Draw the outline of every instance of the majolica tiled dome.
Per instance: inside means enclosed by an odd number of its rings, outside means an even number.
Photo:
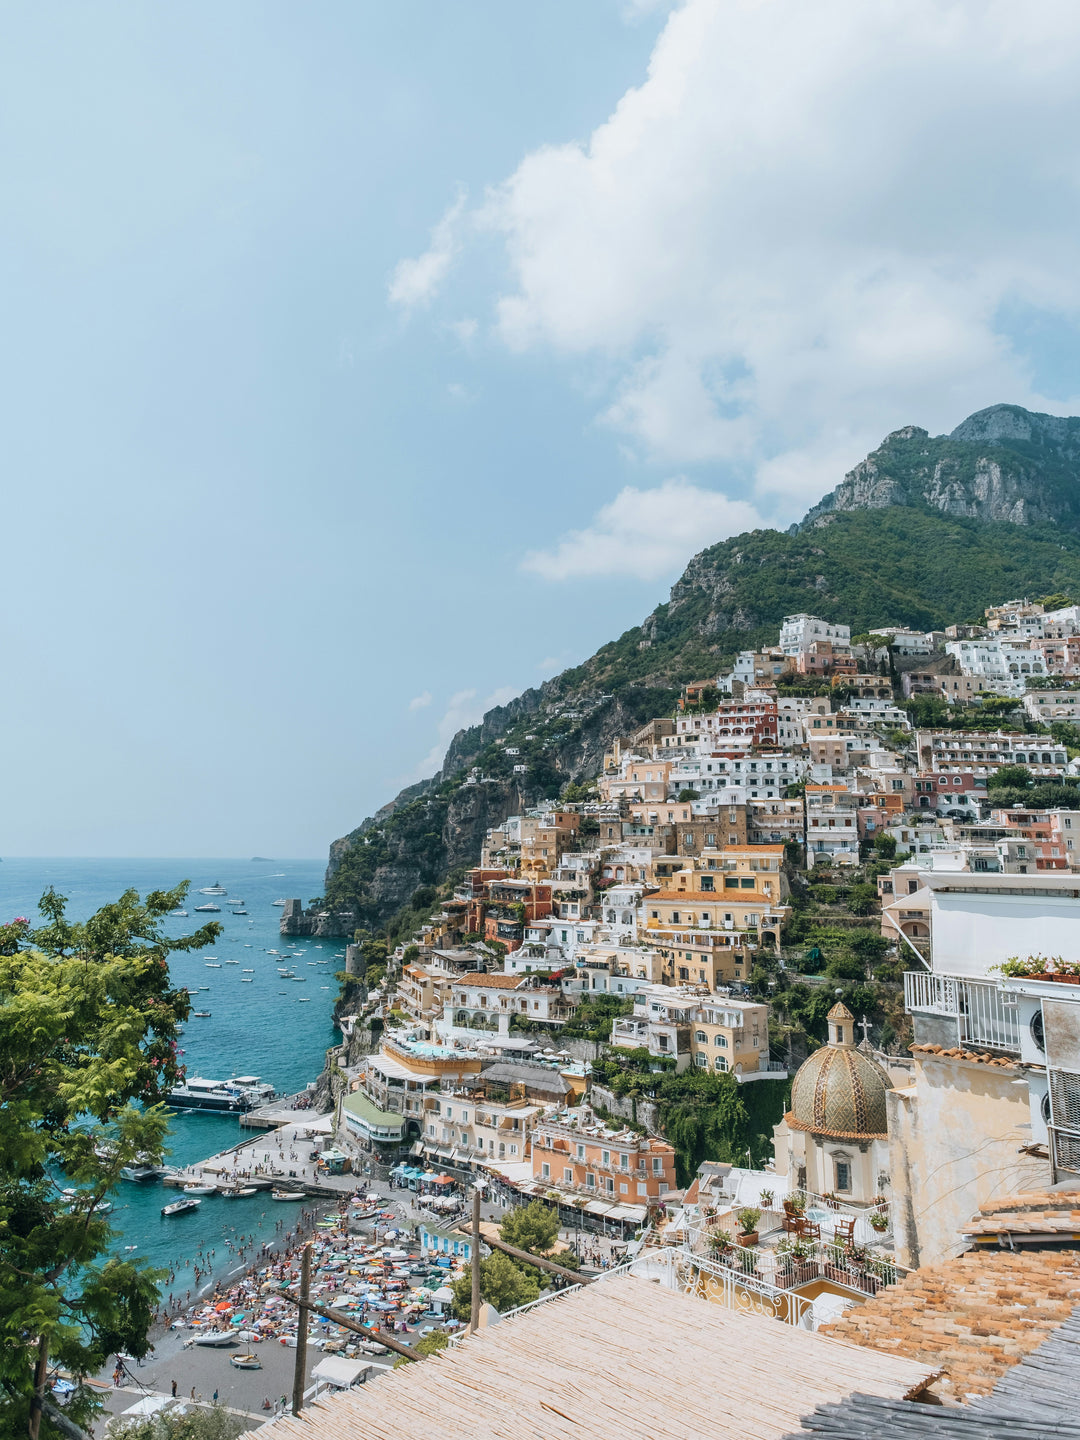
[[[886,1091],[892,1087],[888,1075],[873,1061],[858,1052],[853,1043],[854,1018],[844,1005],[838,1003],[829,1014],[830,1042],[811,1055],[796,1073],[792,1088],[791,1111],[784,1117],[790,1127],[829,1137],[856,1140],[885,1139],[887,1134]]]

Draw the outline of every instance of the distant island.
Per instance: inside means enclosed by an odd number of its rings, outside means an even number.
[[[251,859],[250,863],[274,863],[269,857],[253,856]]]

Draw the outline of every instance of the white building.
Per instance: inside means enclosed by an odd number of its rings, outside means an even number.
[[[823,641],[830,641],[835,648],[849,649],[851,636],[850,625],[832,624],[812,615],[801,613],[784,618],[780,634],[780,647],[786,655],[793,657],[808,653],[812,644]]]

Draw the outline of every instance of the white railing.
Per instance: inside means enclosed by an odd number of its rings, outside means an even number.
[[[1004,993],[996,983],[972,981],[952,976],[906,970],[904,975],[905,1007],[908,1011],[921,1011],[956,1019],[959,1042],[1017,1052],[1020,1048],[1020,1027],[1017,1008],[1006,1005]]]

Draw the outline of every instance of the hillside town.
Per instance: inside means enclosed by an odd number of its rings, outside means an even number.
[[[788,615],[773,646],[739,654],[730,670],[685,686],[676,709],[612,743],[595,782],[489,829],[478,864],[444,889],[418,933],[387,955],[361,936],[347,950],[341,1045],[328,1059],[339,1143],[366,1172],[416,1187],[436,1174],[505,1207],[540,1201],[555,1214],[568,1243],[599,1235],[641,1273],[722,1304],[924,1362],[952,1347],[951,1384],[979,1394],[1044,1335],[1034,1321],[1053,1297],[1080,1300],[1080,1276],[1055,1264],[1055,1250],[1079,1225],[1080,1149],[1080,965],[1067,942],[1080,916],[1080,607],[1056,598],[998,604],[975,623],[925,633],[883,626],[864,636],[810,614]],[[1012,1288],[1019,1317],[1004,1329],[963,1298],[982,1285]]]

